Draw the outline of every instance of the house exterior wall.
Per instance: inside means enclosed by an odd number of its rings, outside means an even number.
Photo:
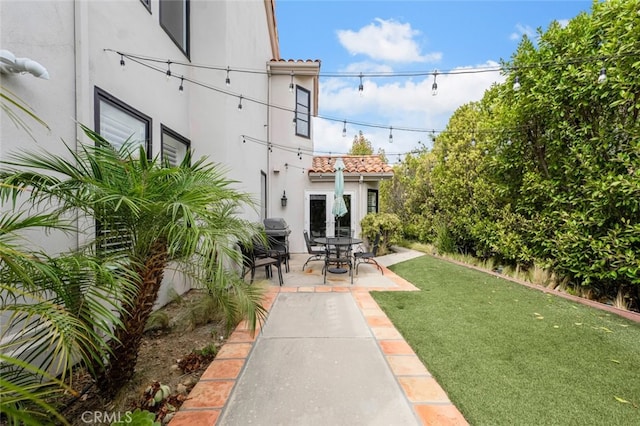
[[[98,87],[152,118],[151,138],[153,155],[159,155],[161,147],[161,124],[190,140],[195,158],[204,156],[223,167],[238,189],[253,194],[258,207],[240,213],[245,219],[260,221],[261,170],[271,179],[269,151],[265,144],[242,143],[244,134],[265,140],[269,137],[269,78],[266,73],[268,60],[279,57],[277,43],[269,37],[276,32],[268,26],[270,1],[190,1],[190,56],[185,56],[159,24],[159,2],[152,0],[150,12],[140,0],[112,1],[58,1],[2,0],[0,4],[0,49],[9,50],[19,57],[28,57],[44,65],[50,74],[50,80],[39,79],[30,75],[2,74],[2,85],[26,102],[51,128],[50,132],[33,125],[36,143],[23,131],[15,128],[4,115],[0,132],[0,158],[5,158],[10,152],[41,147],[55,154],[64,153],[63,140],[75,148],[77,139],[83,140],[75,121],[94,129],[94,89]],[[171,68],[173,76],[168,81],[165,76],[166,64],[156,64],[160,71],[150,69],[125,58],[125,67],[120,67],[120,55],[104,49],[181,62],[263,71],[259,73],[230,72],[231,86],[225,87],[225,71],[200,69],[173,64]],[[79,236],[57,236],[42,239],[42,249],[50,253],[77,247]],[[217,89],[206,88],[185,82],[182,95],[178,90],[181,75]],[[269,214],[278,213],[280,196],[273,195],[269,200]],[[189,285],[181,279],[172,280],[180,293]],[[241,113],[237,108],[240,94],[245,97]],[[170,292],[165,289],[159,304],[164,304]],[[269,192],[278,195],[279,188]]]
[[[310,116],[316,115],[317,93],[313,88],[317,86],[317,80],[320,67],[319,62],[290,61],[285,63],[279,62],[270,64],[271,76],[270,104],[274,106],[270,110],[271,117],[268,138],[272,145],[272,150],[269,154],[269,166],[268,173],[270,180],[268,217],[284,218],[292,232],[289,237],[290,251],[296,253],[307,252],[303,235],[305,203],[305,191],[309,186],[306,171],[311,163],[313,155],[313,126],[311,126],[309,138],[297,136],[293,122],[296,105],[296,86],[300,86],[310,91]],[[292,80],[290,71],[294,72],[294,92],[289,92],[289,86]],[[281,199],[284,193],[287,198],[287,206],[282,208]]]

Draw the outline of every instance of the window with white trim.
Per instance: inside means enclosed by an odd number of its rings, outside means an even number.
[[[377,189],[368,189],[367,192],[367,213],[378,213],[378,199],[379,193]]]
[[[176,166],[180,165],[186,156],[188,151],[190,148],[190,141],[164,125],[161,125],[161,154],[163,165],[166,161],[171,166]]]
[[[188,58],[189,54],[189,0],[159,0],[159,13],[160,25],[174,42]]]
[[[94,97],[95,127],[100,135],[110,143],[117,150],[126,143],[144,145],[147,157],[151,159],[151,139],[150,135],[151,123],[151,118],[109,94],[96,86]],[[97,249],[98,253],[111,253],[125,249],[131,244],[131,239],[123,225],[119,226],[116,224],[108,228],[99,222],[94,225],[96,229]]]
[[[296,108],[295,112],[296,126],[296,135],[308,138],[310,138],[310,91],[307,90],[299,86],[296,86]]]

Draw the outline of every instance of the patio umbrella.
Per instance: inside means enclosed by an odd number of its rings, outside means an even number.
[[[344,193],[344,178],[343,171],[345,166],[344,165],[342,158],[338,157],[334,165],[335,171],[335,181],[334,198],[334,202],[332,210],[332,214],[338,219],[338,231],[340,227],[340,217],[344,216],[348,211],[343,197]]]

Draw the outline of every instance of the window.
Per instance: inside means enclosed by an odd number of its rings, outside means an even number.
[[[367,192],[367,213],[378,213],[378,190],[376,189],[368,189]]]
[[[170,166],[176,166],[180,165],[190,148],[190,141],[162,124],[161,126],[161,150],[162,162],[168,161]]]
[[[179,48],[184,52],[186,56],[189,56],[189,0],[160,0],[159,5],[159,17],[161,26]]]
[[[95,89],[95,127],[100,135],[112,144],[115,149],[119,149],[127,141],[141,145],[144,145],[148,158],[151,158],[151,141],[150,136],[151,122],[151,118],[133,108],[102,90],[97,87]]]
[[[138,111],[104,91],[96,87],[94,97],[95,127],[98,133],[110,143],[115,149],[119,149],[126,142],[144,145],[147,157],[151,159],[151,140],[150,136],[151,118]],[[96,230],[97,248],[98,253],[111,253],[128,248],[132,243],[124,224],[107,227],[97,221],[95,225]]]
[[[296,135],[310,138],[310,92],[302,87],[297,86],[296,93]]]

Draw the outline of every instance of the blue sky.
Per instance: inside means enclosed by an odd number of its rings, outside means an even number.
[[[430,0],[385,1],[276,0],[276,14],[281,57],[285,59],[321,60],[319,116],[347,121],[347,137],[342,137],[343,121],[320,119],[314,121],[314,139],[316,152],[346,153],[349,149],[354,137],[360,130],[376,149],[383,147],[392,163],[398,159],[397,154],[417,149],[419,140],[429,147],[429,132],[392,130],[388,127],[443,130],[453,112],[463,104],[481,99],[484,92],[492,83],[504,81],[498,72],[455,74],[449,72],[465,68],[475,70],[498,65],[501,59],[508,60],[515,51],[524,33],[535,40],[537,27],[545,30],[553,20],[565,23],[582,12],[590,12],[592,0],[548,1],[436,1]],[[363,78],[364,90],[362,96],[358,93],[359,77],[329,77],[322,74],[394,72],[426,72],[423,76],[371,78]],[[437,76],[438,95],[432,96],[433,72],[437,70],[443,73]],[[349,122],[367,123],[375,126],[358,126]],[[389,133],[393,133],[393,143],[389,143]]]

